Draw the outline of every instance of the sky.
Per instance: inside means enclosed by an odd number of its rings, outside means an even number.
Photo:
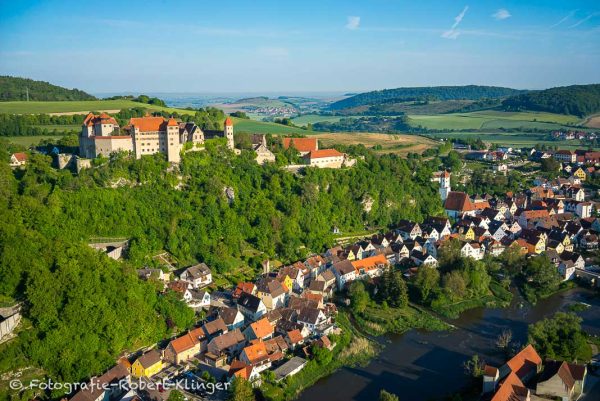
[[[301,0],[260,1],[148,0],[58,1],[0,0],[0,75],[13,75],[42,80],[95,93],[122,92],[193,92],[200,93],[263,92],[350,92],[407,86],[457,85],[469,84],[494,85],[528,89],[600,82],[600,0],[542,0],[478,1],[430,0]]]

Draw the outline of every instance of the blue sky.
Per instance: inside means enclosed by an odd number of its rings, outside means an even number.
[[[292,0],[268,1],[177,1],[173,0],[67,1],[0,0],[0,74],[19,75],[94,92],[205,92],[357,91],[403,86],[478,84],[500,85],[521,88],[542,88],[567,84],[600,82],[600,4],[597,0],[579,1],[490,1],[372,0],[368,1]]]

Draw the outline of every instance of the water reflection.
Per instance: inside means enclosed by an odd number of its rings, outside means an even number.
[[[389,335],[384,338],[385,350],[365,368],[345,368],[326,378],[321,380],[303,393],[299,399],[303,401],[320,401],[343,400],[371,401],[378,399],[380,390],[384,389],[399,394],[402,400],[421,401],[441,398],[458,390],[466,384],[468,379],[463,373],[462,364],[474,354],[478,354],[491,364],[500,364],[504,362],[502,354],[497,351],[494,344],[499,334],[508,327],[513,333],[513,339],[523,344],[527,341],[527,325],[549,316],[575,302],[588,302],[592,307],[578,314],[584,319],[583,326],[585,330],[593,334],[600,335],[600,300],[589,291],[582,289],[575,289],[564,293],[555,295],[532,306],[525,305],[520,297],[516,296],[510,308],[500,309],[489,309],[479,308],[468,311],[452,322],[458,329],[453,331],[429,333],[415,330],[401,335]]]

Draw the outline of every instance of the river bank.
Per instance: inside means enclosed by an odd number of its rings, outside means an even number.
[[[503,356],[494,346],[495,340],[502,330],[509,329],[513,332],[513,338],[523,344],[527,341],[527,325],[552,315],[558,311],[564,311],[573,303],[584,302],[593,306],[577,313],[583,319],[582,328],[590,334],[600,335],[600,300],[592,291],[582,288],[576,288],[550,296],[533,305],[527,303],[517,292],[508,308],[475,308],[461,313],[459,318],[448,321],[457,329],[450,331],[433,332],[422,330],[411,330],[401,334],[389,334],[378,338],[384,348],[365,366],[343,367],[331,375],[318,381],[299,396],[300,401],[324,401],[334,399],[364,401],[376,400],[382,389],[401,395],[404,400],[423,401],[442,398],[459,391],[469,384],[469,378],[463,374],[462,364],[475,353],[491,364],[503,364]]]

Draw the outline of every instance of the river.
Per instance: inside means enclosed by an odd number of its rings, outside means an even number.
[[[461,365],[474,354],[479,354],[487,363],[499,365],[503,362],[503,357],[495,347],[496,338],[505,328],[512,330],[514,339],[525,345],[528,325],[567,308],[569,304],[582,301],[593,306],[577,314],[583,318],[582,328],[590,334],[600,335],[600,299],[587,290],[579,288],[554,295],[533,305],[518,306],[523,301],[517,294],[510,308],[496,309],[475,308],[464,313],[458,319],[451,321],[458,329],[447,332],[428,332],[412,330],[401,335],[390,335],[380,338],[385,346],[381,353],[365,367],[344,368],[321,380],[301,394],[299,401],[321,401],[342,400],[377,401],[381,388],[396,394],[404,401],[422,401],[442,398],[463,388],[469,381]]]

